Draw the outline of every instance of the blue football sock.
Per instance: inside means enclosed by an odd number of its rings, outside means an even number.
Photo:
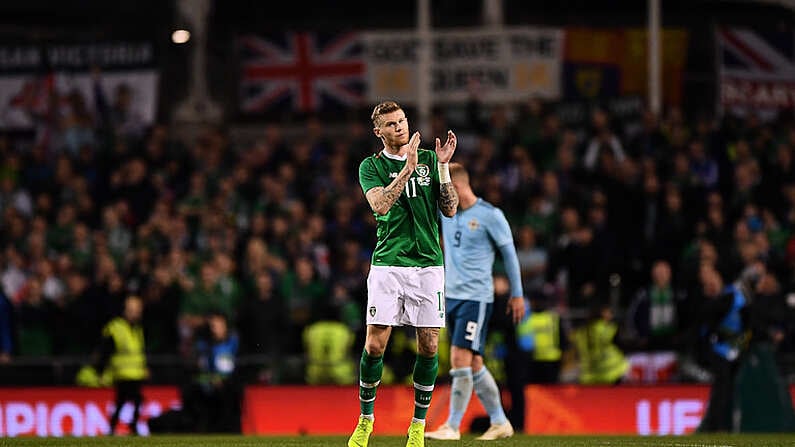
[[[452,378],[450,402],[450,409],[447,424],[454,429],[458,430],[465,412],[468,406],[473,390],[473,377],[471,367],[451,369],[450,374]]]
[[[500,392],[495,380],[488,370],[485,366],[482,369],[473,375],[473,385],[475,393],[486,410],[492,424],[504,424],[508,421],[501,403]]]

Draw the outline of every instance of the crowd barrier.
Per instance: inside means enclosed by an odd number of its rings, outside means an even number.
[[[525,412],[530,434],[610,434],[677,435],[692,433],[702,418],[710,388],[704,385],[586,387],[574,385],[530,386],[525,388],[526,400]],[[314,434],[345,435],[352,429],[358,414],[358,388],[351,386],[248,386],[245,391],[241,423],[245,434],[270,435]],[[108,432],[110,414],[114,410],[113,389],[92,389],[72,387],[39,387],[35,388],[0,388],[0,436],[96,436]],[[384,386],[379,389],[376,407],[379,434],[403,435],[412,414],[414,395],[410,386]],[[138,427],[140,434],[148,434],[147,420],[180,405],[177,387],[167,386],[150,386],[144,388],[145,401]],[[446,420],[450,386],[440,385],[434,393],[432,406],[428,414],[428,423],[432,428]],[[466,431],[473,419],[486,416],[475,396],[462,422],[462,429]],[[132,409],[128,403],[122,411],[121,422],[131,421]],[[795,403],[795,385],[790,385],[790,393]],[[510,396],[504,393],[505,405],[510,407]],[[127,426],[120,426],[119,433],[125,433]]]

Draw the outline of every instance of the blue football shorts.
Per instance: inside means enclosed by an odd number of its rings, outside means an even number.
[[[478,354],[482,354],[486,342],[488,323],[492,313],[493,307],[493,303],[478,302],[476,301],[446,298],[446,314],[448,332],[450,335],[451,345],[458,347],[468,349]]]

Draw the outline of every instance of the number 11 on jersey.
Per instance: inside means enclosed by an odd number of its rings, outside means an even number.
[[[405,185],[406,194],[408,198],[416,197],[417,195],[417,189],[416,178],[412,177]]]

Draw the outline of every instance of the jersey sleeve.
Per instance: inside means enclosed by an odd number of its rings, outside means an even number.
[[[510,227],[502,211],[495,208],[493,211],[491,224],[487,227],[491,237],[500,251],[503,260],[510,285],[510,292],[512,297],[518,297],[523,296],[523,291],[520,267]]]
[[[359,167],[359,179],[360,185],[364,193],[366,194],[368,190],[378,186],[385,186],[382,181],[378,176],[372,160],[369,157],[362,161]]]
[[[488,225],[487,228],[489,235],[492,239],[497,247],[500,247],[507,244],[513,244],[513,238],[510,226],[502,211],[496,208],[493,211],[491,218],[491,225]]]

